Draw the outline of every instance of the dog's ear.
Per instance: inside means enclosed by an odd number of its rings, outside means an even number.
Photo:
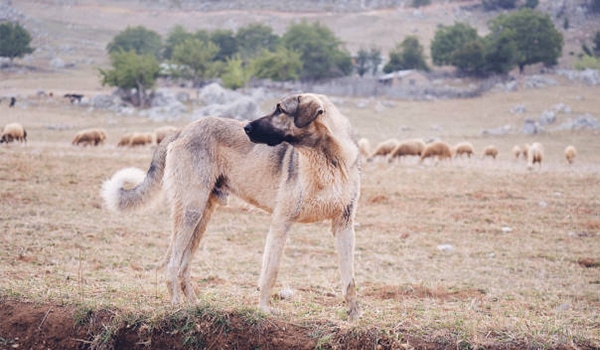
[[[298,96],[291,97],[289,102],[286,100],[283,101],[286,112],[294,116],[294,124],[298,128],[304,128],[314,121],[320,114],[325,112],[325,108],[323,108],[323,104],[317,99],[311,96],[303,95],[296,95]],[[288,106],[294,108],[294,112],[287,110]]]

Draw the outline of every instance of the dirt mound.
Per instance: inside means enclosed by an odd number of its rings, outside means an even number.
[[[344,330],[327,322],[321,324],[299,325],[260,317],[253,311],[239,313],[220,313],[205,306],[200,306],[187,310],[178,310],[166,315],[143,316],[125,315],[120,310],[91,310],[74,306],[39,304],[5,299],[0,302],[0,349],[145,349],[258,349],[314,349],[318,347],[327,348],[381,348],[390,349],[401,348],[400,344],[389,338],[383,337],[375,330],[366,331]],[[432,345],[424,348],[438,348]]]

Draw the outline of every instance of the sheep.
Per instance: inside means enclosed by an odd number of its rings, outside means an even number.
[[[528,151],[530,147],[530,144],[526,143],[525,143],[522,148],[521,153],[522,157],[526,160],[528,159]]]
[[[8,123],[4,128],[0,137],[0,143],[5,143],[3,142],[9,143],[16,140],[22,143],[27,141],[27,133],[23,126],[19,123]]]
[[[371,160],[378,156],[386,156],[391,152],[395,149],[394,148],[398,145],[398,140],[396,139],[389,139],[380,143],[379,143],[375,150],[372,152],[368,159]]]
[[[470,158],[474,153],[474,149],[472,144],[469,142],[461,142],[457,144],[456,144],[454,148],[454,152],[455,156],[456,157],[460,156],[462,159],[462,155],[465,154]]]
[[[514,158],[518,160],[520,156],[522,151],[519,145],[514,145],[512,149],[512,152],[514,156]]]
[[[361,156],[365,157],[363,158],[368,158],[370,153],[370,141],[366,138],[363,137],[358,140],[358,145]]]
[[[390,162],[397,157],[410,156],[421,156],[422,153],[425,147],[425,142],[421,139],[409,139],[401,141],[390,153],[389,158]]]
[[[134,133],[127,133],[122,135],[117,145],[117,147],[119,147],[128,146],[131,142],[131,138],[133,134]]]
[[[570,145],[566,147],[564,152],[565,156],[566,159],[569,164],[572,164],[574,161],[575,156],[576,158],[576,152],[577,154],[576,148],[572,145]]]
[[[162,140],[170,134],[173,133],[177,132],[179,130],[177,127],[173,126],[164,126],[154,130],[155,144],[160,144]]]
[[[136,146],[143,146],[147,144],[151,144],[153,143],[154,135],[153,133],[147,132],[139,133],[137,132],[132,134],[129,146],[135,147]]]
[[[544,151],[543,146],[541,143],[536,142],[532,144],[531,144],[528,150],[528,161],[527,166],[530,171],[532,169],[534,164],[537,163],[539,164],[539,168],[541,169],[542,159],[543,161],[543,155]]]
[[[103,144],[107,137],[107,132],[103,129],[91,128],[89,129],[85,129],[78,132],[75,136],[72,142],[73,145],[78,145],[82,144],[85,146],[90,145],[97,146]]]
[[[489,145],[485,147],[482,156],[482,158],[484,158],[488,156],[494,158],[492,159],[496,159],[498,152],[497,148],[493,145]]]
[[[426,158],[431,157],[436,157],[437,155],[438,160],[451,159],[452,155],[450,147],[446,142],[438,140],[439,141],[434,141],[426,145],[421,155],[420,160],[421,164]]]

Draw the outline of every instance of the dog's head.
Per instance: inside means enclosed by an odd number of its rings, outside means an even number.
[[[283,142],[287,142],[294,145],[300,144],[311,134],[310,125],[322,114],[326,112],[323,103],[317,96],[309,94],[299,94],[286,97],[279,102],[273,112],[249,123],[243,128],[252,142],[266,144],[270,146],[274,146]]]

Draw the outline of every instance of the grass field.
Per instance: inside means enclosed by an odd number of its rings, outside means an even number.
[[[287,348],[415,348],[596,348],[600,346],[600,157],[597,131],[555,132],[526,137],[516,131],[503,136],[482,136],[480,130],[510,124],[518,130],[524,118],[536,116],[560,102],[571,106],[571,115],[559,115],[559,121],[600,110],[597,88],[569,85],[536,90],[490,94],[479,99],[427,102],[334,99],[359,132],[374,144],[387,138],[439,137],[452,143],[466,139],[475,145],[477,158],[418,164],[415,158],[394,163],[376,161],[363,164],[362,194],[357,215],[356,273],[363,316],[357,324],[347,324],[339,288],[336,258],[328,223],[294,226],[286,248],[276,290],[291,289],[293,297],[273,300],[280,314],[266,317],[254,309],[259,294],[256,290],[262,251],[270,217],[265,213],[235,200],[216,212],[193,264],[192,274],[199,300],[197,308],[172,309],[161,274],[155,270],[168,244],[170,220],[166,204],[135,215],[116,216],[105,209],[99,196],[100,183],[121,167],[148,167],[153,148],[123,149],[115,146],[122,132],[152,130],[161,125],[138,117],[124,117],[86,109],[63,101],[33,98],[17,109],[1,105],[0,125],[19,120],[28,129],[27,145],[12,144],[0,146],[0,226],[0,295],[5,315],[15,315],[18,310],[38,311],[29,338],[14,339],[15,325],[0,321],[0,348],[16,345],[38,348],[48,319],[66,306],[64,328],[90,324],[84,341],[65,340],[60,346],[84,345],[96,348],[122,348],[127,335],[138,339],[134,347],[181,344],[197,347],[277,348],[276,343]],[[528,171],[524,161],[511,158],[511,145],[535,141],[544,143],[546,154],[541,170]],[[72,147],[70,140],[78,129],[94,126],[106,128],[110,137],[104,147]],[[568,143],[579,149],[575,163],[569,167],[561,153]],[[486,144],[495,144],[501,152],[497,160],[479,158]],[[90,315],[99,315],[110,309],[110,316],[96,330]],[[528,109],[522,116],[509,113],[511,107],[522,104]],[[217,328],[203,334],[201,324]],[[44,312],[24,305],[45,305]],[[229,319],[224,329],[214,320]],[[223,334],[237,334],[237,344]],[[233,325],[241,316],[242,326]],[[190,318],[198,326],[190,328]]]

